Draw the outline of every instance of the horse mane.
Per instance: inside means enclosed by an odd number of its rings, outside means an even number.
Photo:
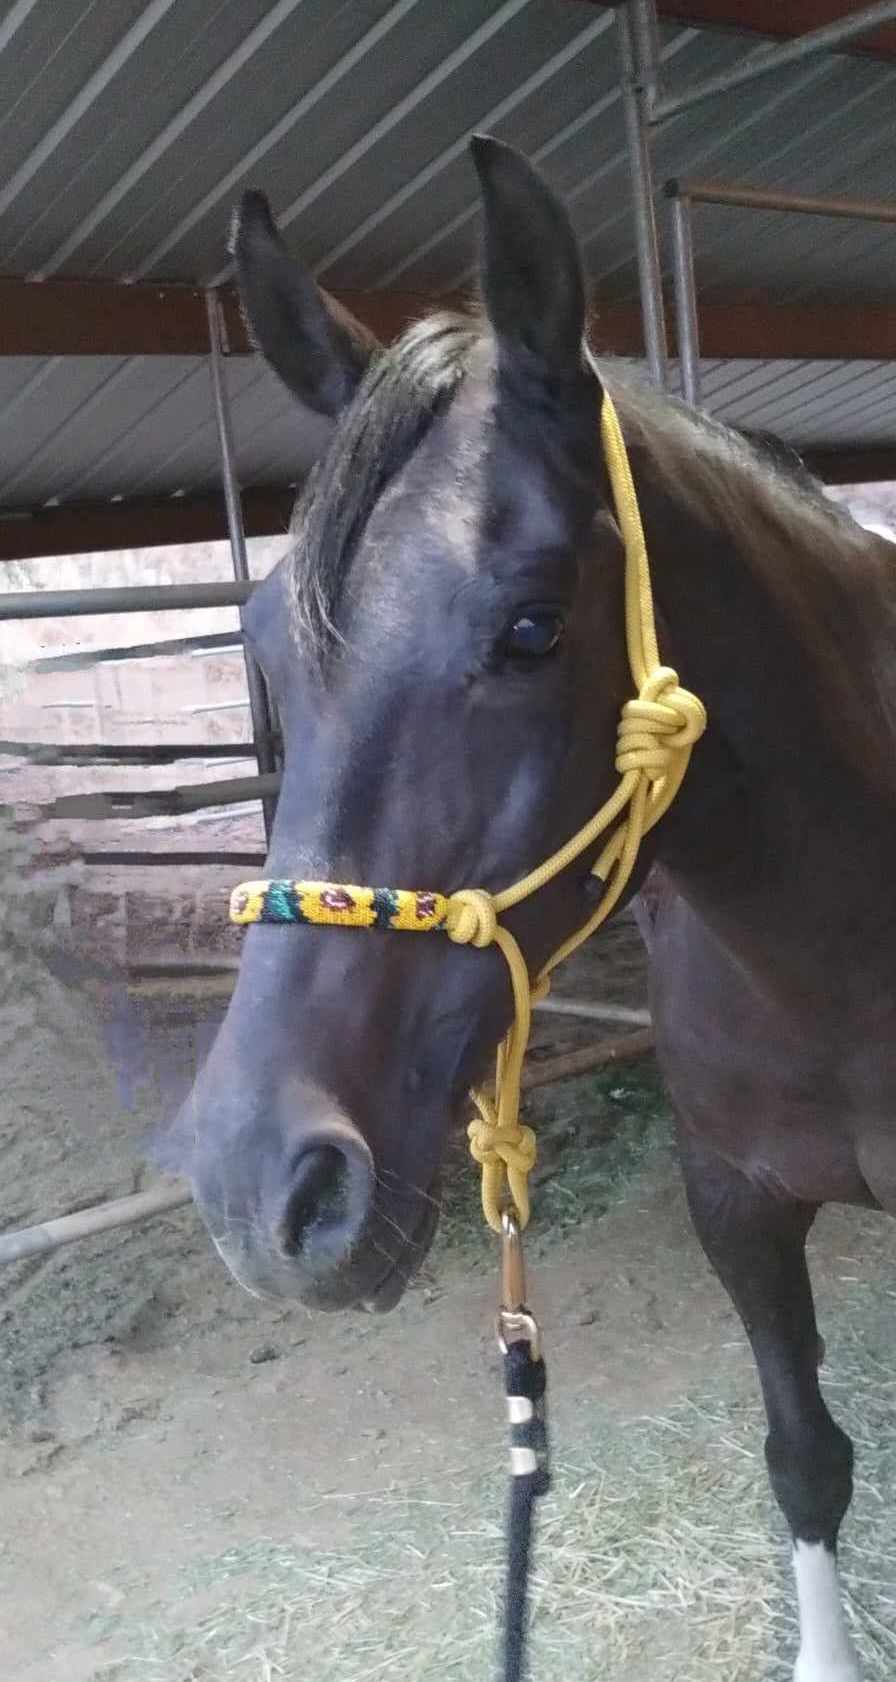
[[[627,442],[643,447],[657,481],[672,500],[706,525],[728,536],[737,555],[782,612],[813,673],[820,718],[849,759],[878,789],[896,796],[896,545],[858,525],[846,511],[829,499],[796,454],[775,440],[750,438],[650,388],[610,360],[597,369],[614,399]]]

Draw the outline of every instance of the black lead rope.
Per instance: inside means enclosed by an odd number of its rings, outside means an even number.
[[[505,1211],[502,1222],[502,1278],[501,1307],[498,1318],[498,1339],[504,1358],[504,1378],[510,1433],[511,1478],[507,1522],[508,1552],[502,1682],[523,1682],[532,1536],[535,1502],[548,1491],[550,1480],[546,1412],[546,1374],[537,1323],[525,1305],[525,1281],[519,1220],[514,1210]]]
[[[546,1373],[543,1359],[533,1354],[533,1345],[527,1338],[508,1343],[504,1357],[505,1385],[510,1426],[511,1475],[507,1523],[508,1541],[503,1672],[504,1682],[522,1682],[526,1642],[528,1587],[535,1502],[549,1489],[550,1480],[545,1409]]]

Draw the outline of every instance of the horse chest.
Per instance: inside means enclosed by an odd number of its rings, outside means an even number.
[[[677,896],[665,904],[655,920],[651,945],[651,996],[659,1062],[682,1126],[749,1175],[803,1200],[877,1204],[896,1212],[896,987],[868,979],[859,989],[845,991],[814,977],[804,992],[764,985],[707,933],[687,904]]]

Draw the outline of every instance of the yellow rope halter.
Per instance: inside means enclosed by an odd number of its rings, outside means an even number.
[[[535,1159],[535,1133],[519,1119],[522,1065],[530,1034],[532,1004],[547,994],[551,972],[605,921],[619,901],[634,868],[641,841],[671,805],[686,773],[692,749],[707,726],[703,702],[679,685],[676,671],[660,665],[646,544],[625,444],[613,402],[604,392],[601,417],[602,445],[625,554],[625,604],[627,651],[637,696],[622,707],[615,763],[621,779],[615,793],[564,846],[517,883],[495,895],[480,889],[463,889],[449,896],[312,883],[256,882],[241,884],[231,898],[231,919],[239,923],[278,921],[365,927],[444,930],[454,942],[484,948],[496,943],[508,964],[514,1000],[514,1020],[498,1051],[494,1095],[481,1088],[471,1093],[478,1113],[467,1129],[471,1153],[482,1169],[482,1206],[487,1223],[499,1233],[506,1188],[523,1229],[530,1216],[528,1181]],[[606,885],[599,904],[584,926],[563,943],[532,985],[523,953],[511,932],[498,919],[551,881],[615,824],[592,870]]]

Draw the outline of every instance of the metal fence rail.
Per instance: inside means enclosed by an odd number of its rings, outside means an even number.
[[[249,695],[254,737],[249,744],[191,744],[189,757],[235,758],[243,747],[264,768],[257,777],[225,780],[158,791],[120,791],[64,796],[38,809],[41,817],[52,819],[137,819],[160,816],[175,816],[210,808],[260,800],[265,818],[265,830],[268,837],[280,781],[277,759],[281,739],[273,723],[263,678],[253,661],[253,669],[265,695],[263,709]],[[0,620],[11,621],[110,614],[245,605],[255,585],[249,577],[238,577],[232,582],[116,587],[78,590],[11,592],[0,595]],[[46,764],[87,764],[91,763],[150,764],[174,763],[180,753],[177,745],[121,747],[114,744],[97,744],[89,748],[25,744],[28,758]],[[162,644],[149,644],[114,650],[62,656],[35,663],[43,669],[92,665],[98,659],[137,657],[164,649]],[[242,645],[242,633],[230,632],[177,640],[190,648]],[[22,744],[0,743],[0,753],[16,753]],[[99,862],[100,854],[90,854],[92,862]]]
[[[85,850],[81,856],[85,865],[109,867],[161,867],[170,868],[220,866],[238,868],[263,869],[266,853],[242,851],[233,852],[192,850],[180,850],[158,852],[135,850]]]
[[[274,772],[250,777],[223,779],[217,782],[183,785],[169,790],[147,791],[131,790],[61,796],[39,808],[42,817],[55,820],[66,818],[81,820],[131,820],[162,816],[176,816],[213,807],[243,803],[256,800],[274,801],[280,789],[280,772]]]
[[[62,618],[135,612],[178,611],[194,608],[241,606],[247,601],[255,583],[235,580],[181,585],[144,585],[49,591],[17,591],[0,593],[0,622],[47,618]]]
[[[108,662],[219,649],[242,648],[252,726],[252,741],[246,748],[257,761],[259,776],[143,793],[131,791],[64,796],[38,810],[43,817],[93,820],[168,816],[256,800],[261,802],[266,838],[270,835],[280,782],[278,765],[280,744],[264,677],[240,630],[157,642],[47,656],[33,663],[32,671],[77,670]],[[218,296],[212,289],[205,294],[209,341],[209,367],[234,576],[233,581],[185,585],[147,585],[55,591],[6,592],[0,596],[0,621],[14,621],[110,614],[245,606],[255,585],[250,576],[235,463]],[[178,753],[163,746],[116,750],[111,747],[43,751],[34,743],[25,756],[43,764],[82,764],[115,762],[134,765],[174,763]],[[190,757],[236,757],[233,748],[211,743],[206,751]],[[16,751],[13,743],[1,751]]]
[[[50,766],[93,766],[105,764],[144,766],[166,765],[189,759],[228,759],[251,758],[254,754],[254,744],[250,742],[186,742],[167,744],[121,744],[117,743],[65,744],[0,740],[0,757],[22,758],[32,763]],[[279,737],[275,737],[275,745],[279,746]]]
[[[239,651],[244,644],[241,630],[233,630],[113,647],[92,648],[42,656],[28,663],[27,672],[38,674],[89,669],[100,664],[214,652]]]

